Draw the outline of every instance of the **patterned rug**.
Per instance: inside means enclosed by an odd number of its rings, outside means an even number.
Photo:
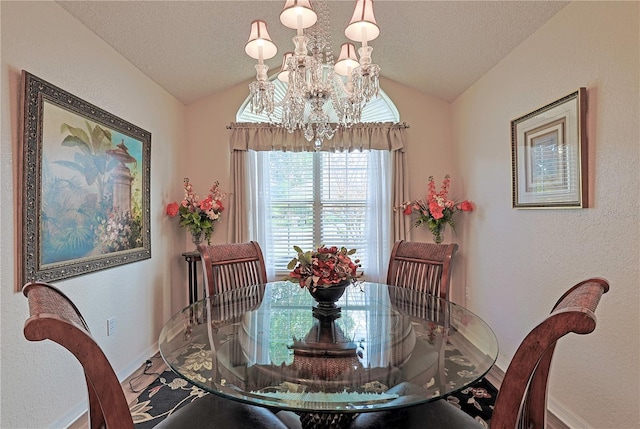
[[[173,412],[185,405],[203,396],[209,394],[184,380],[171,371],[164,371],[151,385],[147,387],[130,407],[136,429],[151,429]],[[447,401],[470,415],[487,428],[490,420],[497,392],[496,388],[483,377],[479,381],[456,393],[446,397]],[[447,359],[458,359],[455,350],[448,354]],[[464,371],[470,370],[462,363],[459,370]]]

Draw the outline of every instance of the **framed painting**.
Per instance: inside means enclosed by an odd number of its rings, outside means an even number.
[[[19,263],[23,284],[30,281],[55,281],[150,258],[150,154],[151,134],[27,72],[22,70],[23,99],[22,174],[19,192],[19,222],[22,236],[18,238],[21,257]]]
[[[512,208],[584,208],[588,206],[587,150],[586,117],[587,108],[586,87],[581,89],[530,113],[511,121],[512,177]]]

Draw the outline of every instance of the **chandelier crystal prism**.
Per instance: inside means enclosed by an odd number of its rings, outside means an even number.
[[[255,66],[257,79],[250,84],[250,106],[252,113],[259,115],[266,114],[270,121],[291,131],[302,130],[306,139],[320,148],[324,139],[330,140],[334,135],[338,127],[349,127],[360,122],[363,107],[378,95],[380,67],[371,61],[372,48],[368,43],[378,37],[380,31],[373,14],[373,0],[358,0],[351,20],[345,30],[346,37],[361,44],[357,54],[353,43],[342,43],[339,58],[334,62],[328,9],[326,0],[287,0],[280,15],[280,21],[286,27],[296,30],[296,35],[293,39],[294,51],[285,53],[277,78],[288,85],[283,100],[276,101],[274,86],[268,76],[268,66],[263,62],[277,55],[277,48],[269,36],[266,21],[254,20],[251,24],[251,32],[244,51],[259,62]],[[332,123],[329,113],[333,109],[337,123]],[[276,107],[281,113],[280,118],[275,117]]]

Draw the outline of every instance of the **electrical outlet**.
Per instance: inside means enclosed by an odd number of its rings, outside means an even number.
[[[115,317],[114,317],[107,319],[107,336],[111,336],[115,335],[117,329],[117,325]]]

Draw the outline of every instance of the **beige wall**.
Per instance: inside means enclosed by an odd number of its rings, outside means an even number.
[[[454,274],[453,300],[466,303],[494,327],[502,345],[499,363],[504,369],[521,338],[551,307],[564,288],[594,274],[611,280],[613,290],[603,298],[597,331],[587,337],[568,337],[561,343],[552,373],[552,409],[574,427],[599,428],[640,428],[637,406],[639,373],[638,218],[638,3],[575,3],[568,6],[452,104],[416,93],[398,82],[383,80],[381,85],[398,107],[401,120],[409,123],[407,159],[411,197],[424,194],[428,175],[452,174],[452,196],[474,200],[476,211],[461,217],[454,236],[449,229],[445,240],[461,243]],[[246,83],[184,107],[53,2],[0,2],[0,7],[2,21],[0,199],[0,240],[0,313],[2,389],[0,428],[62,427],[82,411],[85,392],[80,368],[57,345],[29,343],[22,336],[22,326],[28,314],[25,297],[15,292],[14,256],[10,244],[18,239],[14,226],[14,194],[18,133],[19,74],[22,68],[147,130],[152,131],[152,259],[60,282],[59,286],[77,302],[120,377],[127,376],[152,353],[162,322],[185,303],[184,279],[186,275],[179,253],[191,246],[185,232],[163,214],[165,203],[182,197],[181,178],[188,176],[201,194],[217,179],[226,190],[229,183],[228,125],[248,93]],[[509,121],[580,87],[589,87],[590,181],[593,207],[585,210],[526,211],[510,209],[510,174]],[[116,316],[121,330],[115,337],[106,337],[106,318]],[[214,233],[213,242],[226,242],[226,219]],[[413,240],[431,240],[427,231],[413,230]],[[43,354],[53,363],[38,363]]]
[[[18,156],[20,73],[23,69],[152,133],[151,194],[152,259],[146,260],[55,283],[75,301],[84,314],[96,340],[103,347],[121,379],[128,376],[155,352],[157,337],[163,322],[186,301],[185,274],[180,269],[179,252],[184,250],[183,237],[176,225],[164,217],[164,205],[168,199],[179,197],[184,153],[184,106],[148,78],[53,2],[0,2],[2,40],[1,89],[0,232],[2,245],[0,249],[1,403],[0,428],[28,428],[65,427],[86,408],[86,388],[80,367],[65,350],[50,342],[35,343],[26,341],[21,332],[28,314],[27,301],[21,293],[14,292],[19,281],[15,274],[13,243],[20,238],[15,229],[14,190]],[[119,331],[113,336],[106,337],[106,319],[116,317]]]
[[[470,295],[467,304],[495,329],[501,349],[499,364],[504,369],[524,335],[547,313],[566,288],[588,277],[601,276],[611,281],[611,291],[604,296],[598,311],[598,327],[594,333],[585,337],[571,335],[561,341],[552,369],[550,392],[552,409],[575,428],[638,428],[640,424],[637,403],[640,396],[639,219],[639,61],[639,2],[572,2],[453,103],[453,126],[460,170],[466,172],[465,193],[476,201],[478,209],[469,219],[466,249],[468,255],[465,275]],[[510,121],[582,87],[587,87],[589,100],[588,120],[590,208],[581,210],[517,210],[511,208]]]

